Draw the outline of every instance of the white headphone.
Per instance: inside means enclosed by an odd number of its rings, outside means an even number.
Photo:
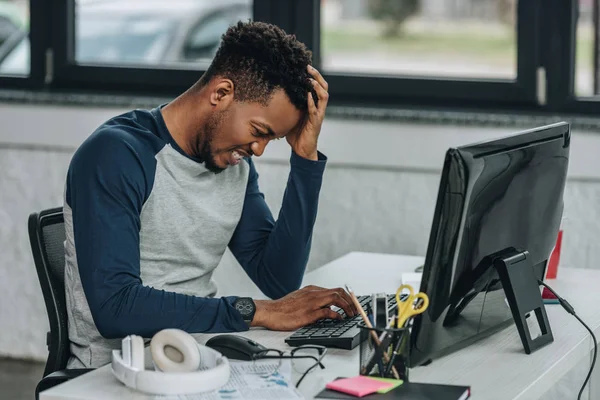
[[[230,375],[230,366],[227,358],[220,353],[208,347],[198,344],[194,338],[186,332],[178,329],[165,329],[155,334],[151,341],[150,348],[154,369],[145,369],[144,342],[140,336],[132,335],[125,337],[122,341],[122,350],[113,350],[111,364],[113,375],[120,381],[130,388],[151,394],[166,395],[189,394],[212,391],[220,388],[228,382]]]

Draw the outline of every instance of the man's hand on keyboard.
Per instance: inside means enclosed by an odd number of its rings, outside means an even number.
[[[293,292],[278,300],[255,300],[256,312],[251,326],[258,326],[273,330],[294,330],[322,319],[342,319],[341,315],[334,311],[329,307],[336,306],[344,310],[347,316],[352,317],[358,313],[349,294],[343,288],[327,289],[311,285]]]

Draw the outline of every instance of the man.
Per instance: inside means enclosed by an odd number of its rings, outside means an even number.
[[[64,211],[67,239],[65,277],[71,352],[68,368],[97,367],[110,362],[110,350],[120,346],[120,339],[132,333],[148,338],[164,328],[179,328],[191,333],[246,331],[251,325],[276,330],[293,330],[322,318],[340,318],[329,306],[342,307],[349,316],[357,312],[345,290],[310,287],[299,289],[308,259],[326,157],[316,147],[328,99],[327,85],[320,73],[310,66],[312,54],[294,37],[267,23],[239,23],[228,30],[209,69],[196,84],[169,104],[150,110],[134,110],[103,123],[80,147],[71,161],[66,182]],[[291,148],[290,173],[279,216],[276,223],[265,201],[251,157],[262,155],[269,141],[285,137]],[[215,298],[216,288],[211,276],[228,246],[248,275],[271,301],[234,297]]]

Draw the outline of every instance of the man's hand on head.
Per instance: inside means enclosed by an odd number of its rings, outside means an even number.
[[[308,73],[312,76],[311,81],[318,99],[318,105],[316,105],[311,92],[309,92],[307,98],[308,108],[306,121],[299,130],[286,136],[288,142],[296,154],[304,158],[316,161],[318,160],[317,149],[317,144],[329,97],[328,91],[328,85],[320,73],[312,66],[308,65]]]
[[[358,312],[349,294],[343,288],[329,289],[311,285],[293,292],[278,300],[255,300],[256,310],[251,326],[260,326],[271,330],[286,331],[296,330],[303,326],[313,323],[321,319],[339,319],[343,318],[329,307],[333,305],[342,308],[348,316],[355,316]]]

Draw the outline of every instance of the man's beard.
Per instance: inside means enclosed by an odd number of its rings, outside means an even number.
[[[224,118],[224,111],[214,113],[209,116],[206,124],[204,127],[202,132],[197,135],[196,152],[196,158],[203,162],[208,170],[216,174],[223,172],[227,168],[222,168],[217,165],[212,147],[212,143],[217,130],[220,126]]]

